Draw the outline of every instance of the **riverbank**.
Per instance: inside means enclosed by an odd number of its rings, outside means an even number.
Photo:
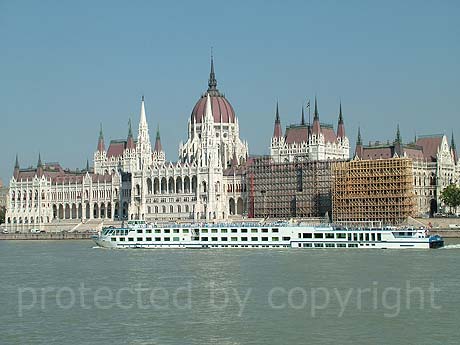
[[[84,232],[78,233],[80,232],[55,232],[51,233],[24,233],[4,234],[0,234],[0,240],[89,240],[94,233]]]

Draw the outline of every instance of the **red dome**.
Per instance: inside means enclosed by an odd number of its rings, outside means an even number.
[[[215,95],[210,93],[211,106],[214,120],[215,123],[235,123],[235,115],[234,111],[232,107],[228,101],[224,96],[219,94]],[[201,97],[193,108],[191,116],[193,122],[193,118],[196,123],[201,123],[204,116],[205,111],[206,107],[206,98],[207,100],[206,94]]]

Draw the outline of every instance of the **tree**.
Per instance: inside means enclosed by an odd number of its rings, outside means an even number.
[[[0,224],[3,224],[5,221],[6,208],[4,207],[0,207]]]
[[[441,199],[446,205],[450,207],[451,211],[456,209],[460,204],[460,188],[454,184],[451,184],[442,191],[441,195]]]

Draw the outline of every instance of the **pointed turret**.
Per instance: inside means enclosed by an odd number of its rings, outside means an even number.
[[[233,151],[233,155],[231,163],[231,166],[235,167],[238,166],[238,161],[236,153],[236,152],[235,148]]]
[[[141,105],[140,118],[139,127],[143,126],[141,127],[147,126],[146,114],[145,110],[144,97],[142,94],[141,101]]]
[[[208,92],[206,96],[205,114],[204,113],[205,121],[208,122],[212,122],[214,121],[211,104],[210,93]]]
[[[302,105],[301,116],[301,125],[304,126],[305,124],[304,108]]]
[[[402,144],[402,140],[400,131],[399,124],[397,125],[397,129],[394,143]]]
[[[217,81],[215,76],[214,67],[213,56],[211,51],[211,67],[210,74],[208,82],[208,93],[211,93],[212,96],[220,94],[219,93],[217,87]]]
[[[360,129],[360,127],[358,127],[358,131],[356,145],[355,153],[355,157],[362,158],[363,154],[363,147],[361,134]]]
[[[100,131],[99,136],[97,149],[99,152],[103,152],[105,151],[105,147],[103,134],[102,123],[100,125]]]
[[[282,135],[281,123],[280,121],[279,110],[278,101],[276,104],[276,112],[274,128],[273,137],[276,138],[280,138]]]
[[[89,166],[89,161],[87,158],[86,167],[86,172],[89,172],[90,167]]]
[[[14,172],[13,175],[15,179],[17,179],[19,175],[20,165],[19,166],[18,154],[16,154],[15,164],[14,168]]]
[[[41,154],[39,152],[37,167],[37,176],[40,177],[43,175],[43,166],[41,158]]]
[[[320,125],[318,108],[317,103],[317,99],[315,95],[315,101],[314,118],[312,128],[312,133],[317,136],[321,133],[321,129]]]
[[[154,149],[155,152],[160,153],[162,150],[161,140],[160,133],[159,125],[158,124],[157,128],[155,144]]]
[[[451,143],[451,148],[452,156],[456,165],[457,161],[458,163],[458,157],[456,149],[455,141],[454,140],[454,134],[452,130]]]
[[[126,148],[131,150],[136,148],[134,143],[132,130],[131,119],[129,119],[128,125],[129,125],[127,141],[127,146]]]
[[[340,101],[339,110],[339,115],[337,131],[337,137],[342,139],[345,138],[345,130],[343,118],[342,111],[341,103]]]

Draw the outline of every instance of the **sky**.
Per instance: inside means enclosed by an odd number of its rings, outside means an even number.
[[[321,122],[337,125],[338,109],[341,100],[347,136],[351,139],[353,154],[357,130],[360,126],[364,142],[393,140],[399,123],[404,142],[413,141],[414,135],[445,133],[450,137],[453,130],[460,146],[460,1],[128,1],[0,1],[0,178],[7,184],[11,178],[16,153],[22,167],[36,165],[39,152],[45,162],[59,162],[66,168],[84,168],[96,149],[100,123],[102,123],[107,147],[110,140],[127,138],[129,117],[137,132],[141,95],[145,96],[147,118],[153,144],[156,126],[160,126],[162,142],[168,160],[177,161],[179,142],[187,139],[187,122],[193,107],[207,87],[211,46],[213,50],[218,86],[233,106],[239,121],[241,138],[248,141],[250,154],[268,154],[277,100],[283,127],[300,121],[301,108],[307,100],[317,97]]]

